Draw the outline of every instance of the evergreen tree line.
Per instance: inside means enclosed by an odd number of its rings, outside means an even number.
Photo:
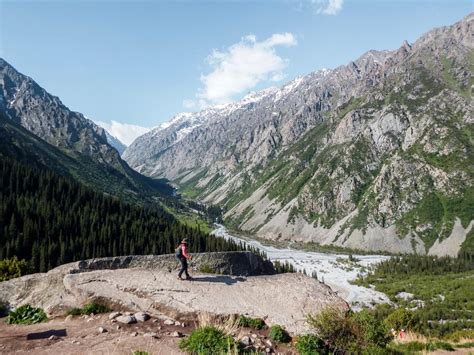
[[[463,258],[461,257],[455,258],[447,256],[443,257],[418,255],[409,255],[393,257],[377,264],[373,273],[380,277],[385,277],[394,274],[404,274],[408,275],[424,273],[423,274],[441,275],[450,272],[456,273],[474,270],[474,261],[470,258]]]
[[[0,157],[0,260],[15,256],[28,262],[34,272],[44,272],[61,264],[84,259],[109,256],[144,254],[162,254],[173,253],[182,238],[188,238],[191,252],[246,250],[245,246],[220,238],[211,237],[199,230],[180,223],[171,215],[158,208],[147,208],[123,202],[116,198],[101,193],[51,171],[32,168],[5,157]]]

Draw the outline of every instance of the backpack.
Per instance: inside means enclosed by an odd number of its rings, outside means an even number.
[[[179,258],[181,258],[183,256],[182,251],[182,246],[180,245],[179,244],[178,248],[175,249],[175,256]]]

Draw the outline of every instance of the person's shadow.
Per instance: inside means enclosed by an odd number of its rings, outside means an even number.
[[[241,277],[233,277],[225,275],[218,275],[214,276],[203,276],[193,277],[190,281],[201,282],[224,283],[227,285],[231,285],[236,283],[238,282],[242,282],[246,281],[246,279]]]
[[[61,337],[66,337],[67,333],[66,329],[53,329],[46,331],[42,332],[32,333],[27,334],[27,340],[31,340],[46,339],[54,335],[54,336]]]

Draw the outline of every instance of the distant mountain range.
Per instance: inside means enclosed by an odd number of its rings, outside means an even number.
[[[131,169],[126,162],[121,159],[119,152],[122,148],[118,142],[107,136],[107,132],[79,113],[71,111],[61,102],[59,98],[48,93],[32,79],[20,73],[4,60],[0,58],[0,135],[2,139],[0,143],[0,154],[34,165],[45,167],[75,178],[79,181],[113,195],[135,200],[160,196],[166,196],[172,193],[172,188],[165,183],[148,178]]]
[[[124,143],[122,143],[118,138],[114,136],[104,128],[104,130],[106,137],[108,143],[118,151],[121,156],[127,147]]]
[[[152,177],[162,177],[172,180],[186,196],[224,207],[227,225],[265,238],[330,244],[357,249],[456,255],[461,250],[474,250],[474,156],[473,152],[474,122],[472,95],[474,66],[473,35],[474,14],[453,25],[432,30],[412,44],[405,42],[399,49],[391,51],[370,51],[347,65],[320,71],[298,78],[278,89],[274,88],[252,94],[233,104],[210,107],[200,112],[179,114],[170,121],[138,138],[123,152],[123,157],[135,170]]]

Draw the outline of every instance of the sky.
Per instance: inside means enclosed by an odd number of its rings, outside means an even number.
[[[405,39],[412,43],[421,35],[435,27],[453,24],[474,10],[472,0],[301,0],[217,1],[195,0],[191,1],[113,0],[0,0],[0,55],[19,71],[31,77],[49,92],[59,97],[66,106],[99,123],[126,144],[130,144],[135,137],[185,111],[195,111],[210,105],[238,100],[250,92],[273,86],[280,86],[296,77],[324,68],[334,68],[354,60],[370,49],[397,49]]]

